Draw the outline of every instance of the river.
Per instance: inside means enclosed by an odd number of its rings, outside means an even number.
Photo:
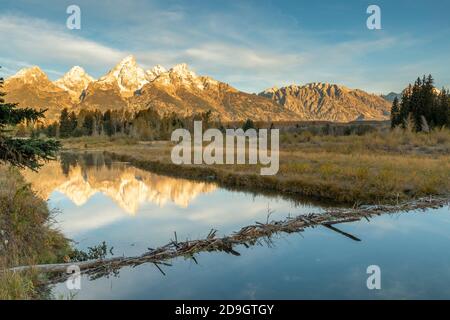
[[[119,274],[92,280],[83,275],[80,290],[69,290],[64,282],[51,287],[54,297],[70,297],[76,299],[388,299],[450,299],[450,293],[450,216],[448,206],[444,208],[379,216],[370,220],[340,224],[336,227],[360,239],[356,241],[324,227],[316,227],[297,234],[276,236],[270,244],[264,243],[249,248],[237,247],[240,257],[224,253],[201,253],[196,256],[197,264],[191,259],[178,258],[171,261],[172,266],[162,266],[165,276],[152,264],[122,268]],[[77,248],[85,250],[104,241],[112,248],[113,256],[129,256],[142,254],[149,249],[166,244],[177,233],[178,240],[205,238],[212,228],[219,230],[217,236],[227,235],[257,221],[265,222],[270,211],[270,220],[281,220],[289,216],[323,212],[327,205],[282,197],[223,189],[213,183],[193,181],[164,176],[144,171],[100,154],[71,155],[63,154],[60,160],[48,163],[37,173],[28,172],[24,174],[38,194],[47,200],[55,213],[56,225],[67,237],[74,240]],[[380,268],[381,289],[369,289],[367,268],[374,265]]]

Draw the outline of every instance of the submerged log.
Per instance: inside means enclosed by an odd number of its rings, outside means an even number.
[[[323,224],[323,226],[329,229],[345,236],[355,241],[361,242],[360,241],[362,240],[352,235],[337,228],[332,226],[331,224]]]

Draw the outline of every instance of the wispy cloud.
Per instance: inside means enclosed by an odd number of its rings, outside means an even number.
[[[206,43],[199,46],[186,49],[186,56],[199,61],[212,64],[220,64],[226,67],[236,67],[244,69],[267,68],[278,68],[284,65],[296,65],[302,62],[303,58],[299,55],[295,54],[290,54],[270,52],[266,52],[262,50],[241,47],[233,45],[229,45],[222,43]]]
[[[92,69],[104,68],[108,68],[122,58],[126,53],[101,44],[97,42],[85,39],[70,33],[60,26],[38,19],[6,15],[0,16],[0,42],[6,44],[2,49],[1,56],[15,57],[9,61],[14,66],[24,66],[40,64],[48,65],[53,64],[59,64],[63,65],[74,64],[82,65]],[[2,61],[7,61],[4,57]]]
[[[399,90],[421,73],[433,73],[440,84],[449,84],[450,68],[442,63],[449,46],[443,40],[450,30],[442,28],[423,37],[417,35],[408,21],[400,28],[394,29],[391,22],[384,22],[384,30],[375,33],[364,29],[365,10],[356,13],[351,5],[325,3],[317,6],[298,2],[292,3],[285,1],[275,5],[271,1],[245,2],[206,3],[194,0],[188,3],[176,1],[154,1],[132,0],[125,2],[114,0],[104,3],[79,0],[82,11],[82,29],[79,33],[65,29],[65,8],[59,1],[53,0],[49,4],[38,6],[32,2],[16,7],[16,2],[5,0],[9,5],[0,16],[0,41],[5,44],[0,53],[0,64],[4,67],[1,73],[10,74],[23,66],[40,65],[53,79],[74,65],[81,65],[95,77],[101,76],[128,54],[134,54],[143,68],[150,68],[156,64],[161,64],[168,68],[178,63],[187,62],[197,73],[209,75],[245,91],[256,92],[275,85],[280,86],[296,83],[301,84],[318,81],[338,83],[374,92]],[[434,38],[433,43],[427,42],[430,37]],[[352,22],[338,20],[345,18]],[[441,49],[434,48],[438,43]]]
[[[364,78],[367,74],[363,68],[352,70],[352,65],[357,57],[373,52],[384,50],[399,43],[398,38],[388,37],[365,41],[359,40],[342,42],[337,44],[322,43],[309,38],[303,38],[299,43],[298,48],[273,48],[255,43],[242,44],[231,41],[217,41],[193,39],[179,40],[176,48],[162,40],[159,47],[139,48],[134,52],[119,49],[79,36],[59,25],[39,19],[9,15],[2,15],[0,19],[0,41],[8,44],[1,54],[11,58],[0,58],[0,62],[5,65],[3,72],[11,74],[15,68],[26,67],[32,65],[41,65],[53,77],[60,75],[73,65],[80,65],[98,76],[104,73],[129,53],[134,53],[146,69],[158,63],[169,67],[176,63],[187,62],[202,73],[211,74],[223,81],[228,81],[246,91],[258,91],[268,86],[317,81],[340,82],[345,79],[352,84],[365,83]],[[136,33],[145,27],[141,25],[130,31],[130,38],[141,38],[145,35]],[[171,30],[166,30],[159,35],[151,37],[152,42],[170,36]],[[351,78],[342,74],[344,67],[351,71]],[[174,13],[174,18],[181,18],[182,14]],[[64,68],[59,70],[52,66]]]

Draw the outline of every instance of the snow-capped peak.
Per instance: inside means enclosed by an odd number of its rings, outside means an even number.
[[[121,72],[123,70],[127,70],[137,68],[137,63],[135,57],[132,55],[128,55],[117,64],[113,69],[113,71],[117,74]]]
[[[14,75],[9,78],[10,79],[20,79],[25,83],[31,83],[39,81],[43,79],[48,79],[46,74],[37,66],[31,66],[33,67],[24,68],[20,70]]]
[[[55,83],[63,83],[61,84],[68,83],[77,83],[81,82],[85,83],[90,82],[94,80],[91,76],[87,74],[83,68],[78,66],[74,66],[61,78],[56,81]]]
[[[63,76],[66,77],[73,79],[77,79],[86,77],[92,80],[94,79],[88,75],[82,67],[78,66],[74,66]]]
[[[88,85],[90,83],[95,80],[91,76],[87,74],[83,68],[78,66],[74,66],[61,78],[53,83],[64,90],[68,91],[71,96],[74,100],[78,99],[82,92]]]
[[[193,71],[189,69],[188,65],[186,63],[182,63],[176,65],[166,72],[161,73],[154,81],[155,81],[159,84],[166,86],[171,86],[171,85],[188,87],[203,90],[205,87],[204,79],[202,77],[198,77]]]
[[[146,71],[148,78],[149,81],[152,81],[161,74],[167,72],[167,70],[162,66],[158,64],[151,69]]]
[[[189,69],[188,65],[186,63],[176,64],[173,68],[171,68],[169,72],[170,72],[179,76],[182,78],[195,78],[197,77],[195,73]]]
[[[104,76],[99,80],[110,80],[113,78],[117,80],[121,77],[125,76],[129,75],[128,76],[132,77],[134,72],[135,72],[138,67],[135,59],[133,55],[129,55],[123,59],[112,69]]]
[[[158,64],[159,65],[154,66],[151,70],[151,71],[159,74],[167,71],[164,67]]]
[[[99,79],[99,82],[104,83],[110,83],[117,82],[120,90],[124,95],[132,95],[135,91],[139,89],[148,82],[147,75],[145,71],[137,65],[136,61],[133,55],[129,55],[121,61],[112,69],[104,76]]]
[[[136,65],[136,60],[134,56],[134,55],[131,54],[122,59],[122,61],[118,64],[123,64],[121,65],[128,64],[132,64]]]

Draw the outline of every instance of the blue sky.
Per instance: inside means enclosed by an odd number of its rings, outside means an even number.
[[[157,63],[169,68],[175,64],[185,62],[198,74],[208,75],[248,92],[258,92],[268,87],[315,82],[331,82],[376,93],[399,91],[421,74],[432,73],[438,86],[450,87],[450,18],[450,0],[408,1],[399,0],[379,1],[363,1],[359,0],[331,1],[208,0],[172,1],[116,0],[102,1],[60,0],[38,1],[2,0],[0,4],[0,73],[6,77],[27,66],[38,65],[46,71],[51,79],[56,79],[74,65],[80,65],[95,78],[101,76],[128,54],[134,54],[142,67],[150,68]],[[81,30],[66,29],[66,7],[76,3],[81,9]],[[370,30],[366,28],[367,8],[371,3],[380,6],[382,30]]]

